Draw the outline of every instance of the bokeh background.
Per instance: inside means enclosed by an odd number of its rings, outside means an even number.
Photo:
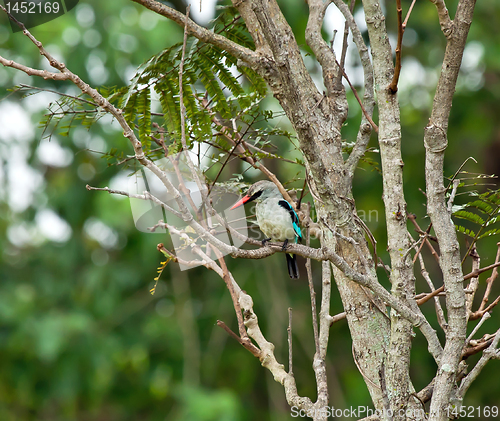
[[[64,130],[55,131],[50,140],[43,136],[38,123],[57,95],[46,91],[27,96],[7,89],[23,84],[77,95],[72,84],[43,81],[4,67],[0,68],[0,421],[91,421],[161,420],[178,421],[291,420],[282,388],[254,357],[215,325],[218,318],[236,329],[234,310],[222,280],[202,267],[182,272],[172,262],[163,272],[154,295],[149,294],[162,259],[155,246],[160,242],[168,243],[168,235],[142,233],[135,228],[128,200],[103,193],[86,191],[85,185],[120,188],[127,184],[128,176],[106,153],[114,149],[129,154],[133,152],[116,125],[105,117],[89,129],[77,126],[64,136]],[[81,1],[70,13],[31,30],[47,50],[93,86],[121,86],[128,83],[138,65],[183,38],[179,26],[130,2]],[[464,169],[472,173],[500,174],[500,34],[498,27],[500,8],[499,2],[478,2],[452,109],[445,174],[450,177],[470,155],[478,162],[469,161]],[[416,214],[420,224],[426,227],[424,164],[423,130],[427,121],[445,45],[432,3],[419,2],[415,7],[405,34],[400,92],[406,197],[409,211]],[[264,335],[275,344],[278,360],[287,363],[287,307],[293,307],[294,365],[299,393],[315,399],[315,385],[311,363],[314,350],[309,298],[302,259],[300,281],[288,280],[283,256],[276,255],[261,261],[241,261],[225,258],[241,286],[252,295]],[[371,404],[364,383],[352,360],[351,342],[345,321],[332,326],[328,362],[331,404],[339,409]],[[371,162],[361,163],[355,182],[356,205],[378,241],[378,254],[387,261],[378,156],[370,153]],[[12,34],[6,15],[0,14],[0,55],[32,67],[49,67],[23,33]],[[500,405],[500,363],[491,362],[467,395],[465,405]],[[303,49],[307,64],[320,85],[321,80],[317,65],[309,55],[303,36],[308,10],[303,0],[287,0],[280,3]],[[435,366],[418,331],[414,339],[412,377],[417,391],[432,379]],[[303,187],[303,167],[273,161],[266,163],[291,188]],[[193,3],[192,14],[203,25],[220,12],[211,1]],[[343,132],[346,141],[353,141],[361,115],[350,93],[350,115]],[[325,36],[340,41],[344,23],[332,9],[325,22]],[[493,238],[478,245],[483,265],[493,263],[499,238]],[[360,69],[354,50],[348,53],[347,72],[356,86],[360,87]],[[300,156],[288,140],[275,138],[277,152],[292,159]],[[233,165],[223,180],[242,172],[249,183],[263,177],[259,174]],[[500,322],[497,309],[479,334],[495,331]],[[395,40],[395,4],[387,2],[389,27]],[[432,301],[424,305],[424,311],[437,328]],[[281,116],[268,124],[290,129],[287,119]],[[333,315],[343,310],[334,291],[331,311]],[[436,285],[441,285],[440,275],[426,254]],[[429,290],[417,272],[417,291]],[[276,102],[269,98],[263,106],[276,110]],[[319,267],[313,263],[315,281],[319,287]],[[473,187],[480,191],[498,186],[494,185]],[[182,0],[173,5],[184,11]],[[362,23],[362,11],[356,12],[357,19]],[[457,1],[447,4],[454,11]]]

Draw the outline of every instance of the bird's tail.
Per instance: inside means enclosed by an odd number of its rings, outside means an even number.
[[[296,258],[296,255],[294,255],[286,253],[286,255],[288,271],[290,278],[294,279],[298,279],[299,277],[299,273],[298,266]]]

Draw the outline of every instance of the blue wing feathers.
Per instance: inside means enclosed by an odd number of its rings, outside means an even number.
[[[283,199],[284,200],[279,200],[278,204],[282,207],[289,212],[292,222],[295,233],[298,238],[298,240],[302,240],[301,230],[299,224],[299,220],[298,216],[294,210],[290,203]],[[296,241],[297,243],[297,239],[296,237]]]

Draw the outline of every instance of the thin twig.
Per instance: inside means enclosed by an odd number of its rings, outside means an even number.
[[[406,259],[407,256],[411,251],[416,249],[416,255],[418,254],[424,242],[424,237],[419,238],[418,240],[414,241],[412,236],[408,233],[410,240],[411,241],[413,242],[403,256],[403,259]]]
[[[203,220],[202,219],[199,213],[200,209],[196,205],[191,195],[191,191],[186,187],[183,176],[179,167],[179,159],[178,161],[179,156],[176,158],[172,156],[167,157],[171,163],[178,180],[178,190],[183,193],[192,209],[197,215],[199,221]],[[186,161],[190,160],[189,155],[185,154]]]
[[[475,312],[470,315],[469,320],[474,320],[480,317],[487,312],[490,312],[494,307],[500,303],[500,294],[487,308],[481,311],[479,311]]]
[[[394,71],[393,78],[388,88],[390,93],[394,94],[398,91],[398,83],[401,70],[402,43],[405,28],[403,27],[402,16],[402,11],[401,0],[396,0],[397,16],[398,33],[397,44],[396,48],[395,53],[396,58]]]
[[[183,79],[184,65],[187,41],[190,6],[189,4],[186,9],[183,42],[181,58],[179,66],[179,89],[180,111],[181,135],[181,140],[187,163],[198,187],[199,191],[202,196],[202,204],[210,206],[207,202],[207,195],[206,191],[203,187],[197,172],[188,154],[188,147],[186,139],[185,126],[185,119],[186,109],[183,96]],[[218,248],[213,247],[207,242],[207,252],[211,249],[215,253],[223,273],[222,277],[230,293],[237,318],[239,331],[242,343],[246,347],[250,341],[245,327],[241,309],[238,298],[226,264],[224,260],[224,256]],[[201,219],[201,206],[198,210],[193,202],[189,191],[185,186],[183,181],[183,177],[178,174],[180,186],[185,193],[193,208],[197,213],[199,220],[202,220],[202,224],[205,229],[208,229],[207,221]],[[173,166],[178,170],[178,165]]]
[[[181,141],[185,155],[186,162],[195,181],[202,197],[202,204],[207,206],[207,192],[205,186],[203,185],[191,159],[188,154],[188,147],[186,139],[185,124],[186,107],[184,103],[183,86],[183,75],[187,41],[190,6],[189,4],[186,9],[184,28],[184,33],[181,58],[179,65],[179,91],[180,113],[181,135]]]
[[[227,156],[225,160],[222,164],[218,172],[214,178],[213,181],[209,187],[209,191],[208,194],[209,194],[220,176],[233,155],[235,151],[239,146],[241,142],[243,139],[243,137],[240,137],[234,144],[232,148],[227,155]]]
[[[481,319],[474,328],[467,339],[466,338],[465,346],[467,346],[473,338],[484,322],[491,317],[491,314],[489,312],[485,312],[481,318]]]
[[[346,312],[343,312],[331,317],[330,321],[330,325],[332,325],[340,320],[346,319]]]
[[[438,254],[430,242],[429,239],[431,239],[436,242],[437,242],[437,238],[429,235],[430,231],[432,227],[432,222],[425,231],[422,230],[416,220],[416,215],[410,213],[406,217],[412,222],[415,227],[415,231],[421,235],[425,235],[425,242],[431,253],[434,257],[437,262],[439,263],[439,256]]]
[[[155,196],[150,193],[151,192],[145,191],[142,195],[138,194],[135,194],[124,191],[117,190],[106,187],[102,188],[94,187],[87,184],[86,189],[90,191],[104,191],[110,193],[108,194],[113,194],[125,196],[134,199],[144,200],[147,201],[151,201],[155,203],[160,206],[167,211],[170,212],[177,217],[182,218],[182,213],[174,209],[163,202]]]
[[[241,338],[226,325],[223,321],[219,320],[217,320],[217,325],[227,332],[232,338],[241,343]]]
[[[71,98],[75,100],[87,103],[95,107],[98,107],[98,104],[92,101],[82,98],[68,94],[55,91],[50,89],[38,87],[33,86],[24,84],[19,84],[19,86],[23,88],[37,90],[45,92],[48,92],[56,94],[60,96]],[[84,110],[82,111],[91,112],[95,112],[98,110]],[[76,113],[76,111],[73,112]]]
[[[450,38],[453,29],[453,23],[451,19],[444,0],[429,0],[436,6],[438,14],[441,29],[444,34],[446,38]]]
[[[449,198],[447,206],[448,212],[451,214],[453,206],[453,204],[456,194],[458,188],[460,183],[460,180],[458,179],[454,179],[453,182],[453,186],[452,191]]]
[[[293,376],[293,361],[292,340],[292,309],[290,306],[288,309],[288,315],[289,321],[287,330],[288,336],[288,341],[289,361],[289,369],[288,373],[292,376]]]
[[[368,113],[355,88],[350,81],[347,75],[343,69],[342,70],[341,68],[342,74],[348,83],[365,117],[372,127],[375,132],[378,133],[378,127],[371,117]],[[337,60],[335,60],[338,66],[340,67],[340,65]]]
[[[500,266],[500,262],[497,262],[493,264],[482,268],[475,271],[473,271],[468,274],[464,276],[464,280],[467,280],[491,269],[492,269],[496,268]]]
[[[181,60],[180,60],[178,77],[179,79],[179,91],[180,111],[181,133],[181,140],[184,151],[187,152],[187,146],[185,128],[185,119],[186,109],[183,98],[183,76],[185,56],[187,40],[189,15],[190,9],[190,5],[188,5],[186,9],[184,28],[184,35],[183,40]]]
[[[423,239],[423,241],[421,241],[418,250],[416,252],[416,253],[413,258],[413,265],[416,261],[416,259],[420,257],[420,254],[423,247],[425,243],[426,236],[424,236]],[[409,237],[413,240],[413,238],[409,233]]]
[[[7,10],[4,6],[0,5],[0,7],[8,16],[10,20],[11,20],[18,26],[22,29],[24,35],[28,37],[39,50],[41,55],[45,57],[51,66],[56,69],[63,73],[67,70],[65,64],[58,61],[47,52],[43,46],[43,44],[39,41],[28,31],[23,23],[18,20],[9,12]]]
[[[405,30],[407,25],[407,24],[412,11],[414,6],[416,2],[416,0],[413,0],[408,11],[405,19],[402,25]]]
[[[225,36],[214,32],[197,24],[192,19],[186,19],[186,16],[180,12],[158,1],[142,0],[131,0],[156,13],[165,17],[181,26],[187,26],[188,32],[205,43],[211,44],[223,50],[228,52],[233,56],[243,61],[250,67],[257,71],[260,58],[259,54],[248,48],[242,46],[236,42],[232,41]]]
[[[464,160],[464,161],[456,171],[452,177],[451,176],[450,181],[446,189],[445,193],[447,193],[450,188],[453,184],[453,182],[466,164],[470,160],[474,161],[477,165],[477,161],[473,156],[472,158],[471,156]]]
[[[359,363],[355,354],[354,344],[352,344],[352,352],[353,360],[360,373],[367,382],[371,384],[370,385],[376,389],[380,389],[379,385],[378,385],[371,380],[364,372]]]
[[[466,317],[469,318],[472,314],[472,307],[474,299],[475,294],[479,285],[479,275],[471,278],[469,284],[466,289],[470,293],[466,297]],[[472,260],[472,273],[480,269],[480,257],[475,246],[474,246],[470,253]]]
[[[438,296],[434,297],[435,304],[435,308],[437,316],[438,322],[442,329],[446,332],[448,326],[446,321],[442,307]],[[430,288],[433,292],[435,290],[434,285],[425,267],[423,257],[419,254],[419,261],[420,263],[422,276],[423,276]]]
[[[431,293],[424,293],[426,292],[415,295],[414,299],[417,300],[421,299],[425,297]],[[433,293],[433,297],[437,296],[441,297],[445,297],[446,296],[445,292],[439,292],[441,293],[434,295]]]
[[[244,347],[252,353],[255,357],[260,358],[261,356],[261,352],[253,343],[249,342],[249,339],[247,340],[240,337],[229,328],[223,321],[219,320],[217,320],[217,325],[227,332],[229,335],[237,341]]]
[[[486,287],[484,295],[478,311],[482,311],[485,308],[489,298],[489,294],[490,294],[493,283],[497,277],[498,275],[498,271],[497,267],[495,267],[492,272],[491,276],[486,280]],[[498,263],[500,260],[500,242],[498,242],[497,245],[497,252],[495,260],[495,263]]]
[[[488,266],[477,270],[470,273],[464,276],[463,281],[467,280],[489,270],[500,266],[500,262],[496,263]],[[416,301],[419,306],[426,302],[430,299],[444,291],[444,285],[428,294],[424,297]],[[495,302],[483,311],[489,311],[492,307],[500,302],[500,295]],[[472,314],[469,320],[473,320],[482,316],[480,315],[474,318]]]
[[[221,127],[221,132],[230,143],[237,146],[234,153],[236,155],[241,159],[249,164],[254,168],[259,170],[269,178],[273,182],[274,182],[280,191],[284,198],[286,200],[295,207],[296,205],[286,190],[277,178],[274,173],[269,170],[262,162],[256,160],[249,151],[245,150],[247,143],[243,140],[239,141],[243,136],[233,129],[233,132],[237,140],[235,141],[229,133],[230,128],[224,125],[213,113],[211,117],[214,123]],[[201,104],[206,110],[211,111],[208,102],[205,98]],[[242,143],[238,147],[238,142]]]
[[[189,268],[190,267],[195,268],[193,267],[203,266],[207,267],[206,262],[199,260],[190,260],[188,261],[178,257],[172,252],[165,247],[163,243],[159,243],[157,246],[157,250],[161,252],[167,257],[173,261],[182,265]]]
[[[311,304],[312,318],[314,337],[316,353],[319,353],[319,343],[318,322],[317,317],[316,298],[316,294],[313,283],[312,274],[311,263],[311,259],[306,259],[306,269],[310,294]],[[310,244],[310,232],[308,228],[306,230],[306,245],[309,246]]]
[[[364,78],[364,106],[367,112],[363,114],[372,116],[375,105],[374,90],[373,68],[368,49],[361,32],[348,5],[342,0],[335,0],[335,4],[338,9],[343,15],[351,31],[353,41],[358,51],[363,70]],[[346,162],[346,166],[348,177],[351,181],[354,176],[355,171],[361,158],[365,153],[370,139],[373,125],[364,117],[363,117],[359,126],[356,142]],[[324,5],[325,11],[331,1],[325,1]]]
[[[340,69],[344,70],[345,68],[345,60],[348,44],[349,26],[349,22],[346,20],[344,28],[344,33],[343,42],[340,61]],[[342,78],[342,72],[338,72],[336,84],[337,85],[337,89],[340,89],[340,86]],[[355,0],[350,0],[350,5],[349,9],[352,15],[354,8]]]
[[[218,249],[211,247],[217,255],[219,262],[223,271],[223,278],[230,293],[237,318],[240,337],[245,341],[249,341],[248,335],[246,330],[238,297],[238,295],[235,290],[228,270],[222,255]]]
[[[490,346],[493,340],[494,335],[483,335],[485,336],[478,341],[472,340],[470,346],[464,349],[461,356],[461,360],[465,360],[471,356],[483,351]]]
[[[221,253],[218,249],[213,248],[217,256],[221,267],[217,266],[213,260],[209,258],[199,245],[193,243],[192,250],[206,261],[209,268],[215,271],[224,281],[232,299],[234,309],[236,314],[240,336],[239,342],[248,349],[256,356],[260,356],[260,352],[251,341],[246,331],[239,299],[239,293],[241,290],[232,277],[226,266]],[[235,288],[235,284],[239,289],[238,293]]]
[[[500,340],[500,329],[496,332],[495,336],[487,350],[484,352],[482,356],[478,362],[472,370],[462,381],[458,390],[458,396],[463,398],[465,394],[474,380],[475,380],[487,363],[491,358],[498,358],[498,352],[497,347]]]
[[[302,200],[305,194],[307,183],[307,177],[305,176],[304,178],[304,182],[303,187],[302,187],[300,196],[297,202],[297,209],[300,209],[301,207]],[[310,204],[309,205],[308,209],[310,210],[311,209]],[[307,168],[305,171],[307,172]]]
[[[402,56],[402,44],[404,32],[408,21],[416,0],[413,0],[406,17],[404,21],[405,22],[401,22],[402,18],[402,11],[401,0],[396,0],[397,10],[398,29],[398,33],[397,46],[395,51],[396,59],[395,64],[395,68],[393,78],[389,86],[389,91],[394,94],[398,91],[398,83],[401,71],[402,64],[401,60]]]
[[[424,297],[416,301],[419,306],[423,304],[432,298],[436,296],[444,291],[444,284],[443,286],[428,294]]]

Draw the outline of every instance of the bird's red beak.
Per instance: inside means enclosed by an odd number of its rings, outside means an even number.
[[[232,210],[248,202],[251,198],[250,196],[246,195],[245,196],[235,203],[230,209],[231,210]]]

